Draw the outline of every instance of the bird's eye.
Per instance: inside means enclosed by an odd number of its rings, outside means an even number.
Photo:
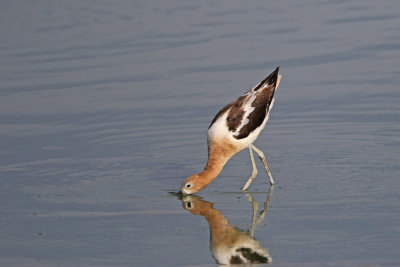
[[[193,185],[190,184],[187,184],[186,187],[189,188]]]

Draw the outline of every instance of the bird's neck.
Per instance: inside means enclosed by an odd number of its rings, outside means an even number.
[[[205,185],[209,184],[212,180],[216,178],[222,170],[227,161],[235,154],[240,151],[234,147],[228,142],[224,140],[214,140],[208,143],[208,160],[206,165],[203,171],[198,174]]]
[[[217,177],[222,170],[227,161],[227,159],[214,157],[216,156],[214,155],[209,155],[209,157],[206,165],[204,169],[199,175],[202,179],[202,180],[208,184],[209,183]]]
[[[201,175],[206,181],[210,182],[217,177],[222,170],[227,161],[235,154],[237,153],[237,149],[228,142],[222,139],[223,140],[214,140],[208,143],[208,160],[206,165]]]

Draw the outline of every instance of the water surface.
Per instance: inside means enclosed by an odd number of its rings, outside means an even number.
[[[215,266],[217,261],[210,247],[210,224],[204,216],[194,216],[179,198],[168,193],[177,191],[184,178],[203,169],[206,159],[206,129],[218,110],[261,80],[279,64],[283,75],[267,127],[255,143],[265,154],[276,182],[262,221],[254,228],[254,237],[276,265],[318,265],[322,264],[359,265],[399,265],[400,229],[399,165],[400,129],[399,91],[400,9],[397,1],[289,1],[269,2],[217,1],[195,2],[170,0],[166,1],[31,1],[27,2],[3,1],[0,5],[0,151],[0,260],[1,266],[118,266]],[[262,209],[270,191],[267,177],[258,161],[259,174],[246,195],[240,189],[252,171],[248,151],[243,151],[230,160],[217,180],[197,195],[199,203],[212,203],[212,212],[218,211],[233,228],[244,232],[252,226],[254,199],[258,204],[258,214]]]

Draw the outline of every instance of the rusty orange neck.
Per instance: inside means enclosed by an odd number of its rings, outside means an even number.
[[[203,171],[195,175],[197,178],[200,190],[207,186],[210,182],[216,178],[222,170],[227,161],[240,150],[234,146],[227,140],[221,139],[213,140],[208,143],[208,160],[206,165]]]
[[[208,147],[208,160],[206,165],[203,171],[199,175],[202,179],[207,184],[217,177],[222,170],[227,161],[235,154],[238,152],[231,144],[223,140],[217,140],[209,142]]]

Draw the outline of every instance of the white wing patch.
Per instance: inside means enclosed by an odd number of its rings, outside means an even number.
[[[232,130],[234,136],[237,136],[242,128],[247,124],[249,123],[249,121],[248,116],[253,112],[255,108],[253,107],[252,106],[252,102],[253,103],[257,96],[258,95],[254,92],[251,96],[247,98],[242,107],[239,107],[239,108],[244,110],[245,113],[244,113],[242,122],[241,123],[234,133]]]

